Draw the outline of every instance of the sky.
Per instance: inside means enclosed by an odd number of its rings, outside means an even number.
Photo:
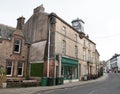
[[[88,34],[91,40],[96,43],[96,47],[100,55],[100,60],[107,60],[109,59],[116,53],[120,54],[120,0],[2,0],[0,3],[0,24],[4,24],[9,26],[16,27],[17,20],[16,19],[22,16],[23,16],[26,18],[26,22],[28,20],[33,13],[33,9],[42,4],[45,8],[45,11],[48,13],[54,12],[60,17],[64,20],[71,25],[71,21],[77,18],[79,18],[83,20],[85,22],[84,27],[84,33]]]

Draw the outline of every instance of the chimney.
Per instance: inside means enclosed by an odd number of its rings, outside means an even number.
[[[22,30],[23,28],[24,23],[25,19],[23,16],[21,18],[20,16],[17,20],[17,25],[16,29]]]
[[[45,8],[43,6],[43,4],[34,9],[34,15],[35,13],[44,12]]]
[[[87,33],[86,38],[89,39],[89,35]]]

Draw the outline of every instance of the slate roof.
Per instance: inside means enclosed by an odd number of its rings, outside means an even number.
[[[11,37],[12,34],[16,29],[12,27],[6,25],[0,24],[0,38],[3,39],[9,39],[10,40],[12,36]]]
[[[0,40],[4,39],[11,40],[11,39],[13,32],[17,31],[16,30],[16,28],[9,26],[1,24],[0,25]],[[25,43],[30,44],[29,40],[27,38],[24,33],[25,32],[20,31],[23,33],[25,41]]]

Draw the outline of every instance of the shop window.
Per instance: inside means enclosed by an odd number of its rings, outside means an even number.
[[[22,76],[23,74],[23,63],[18,62],[17,73],[18,76]]]
[[[77,79],[78,78],[77,74],[78,76],[77,67],[73,66],[63,66],[62,69],[62,74],[64,77],[64,79]]]
[[[13,64],[12,66],[12,61],[7,61],[6,64],[6,72],[7,76],[12,76],[12,68]]]
[[[64,39],[62,42],[62,55],[64,56],[66,52],[66,43]]]
[[[19,39],[15,39],[14,44],[14,53],[20,53],[20,48],[21,50],[20,46],[21,48],[21,40]]]

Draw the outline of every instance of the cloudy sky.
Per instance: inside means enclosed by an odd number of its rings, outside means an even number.
[[[0,23],[14,27],[16,27],[16,19],[21,16],[23,16],[26,18],[26,22],[33,13],[33,9],[38,6],[42,4],[45,8],[45,11],[49,13],[54,12],[63,19],[70,24],[72,20],[78,18],[82,19],[85,23],[84,27],[85,31],[83,31],[87,34],[89,34],[90,39],[96,43],[96,46],[100,54],[100,60],[107,60],[113,56],[115,52],[120,54],[120,0],[2,0],[0,3]]]

